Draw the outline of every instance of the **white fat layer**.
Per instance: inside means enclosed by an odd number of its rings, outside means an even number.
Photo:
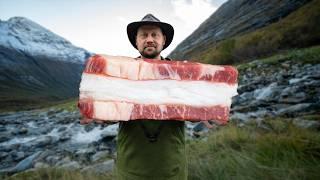
[[[212,106],[216,105],[229,106],[231,105],[231,97],[237,95],[237,85],[229,85],[225,83],[215,83],[204,81],[188,81],[166,80],[159,80],[137,81],[98,75],[83,73],[80,88],[80,98],[91,98],[100,101],[119,101],[130,102],[138,104],[184,104],[194,106]]]
[[[119,103],[109,102],[105,102],[95,101],[94,104],[94,118],[102,119],[115,120],[129,120],[133,109],[134,105],[130,103],[125,103],[117,102]]]

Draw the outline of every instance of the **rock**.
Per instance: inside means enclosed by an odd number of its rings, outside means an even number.
[[[0,143],[3,142],[10,140],[11,135],[5,134],[6,133],[1,133],[0,136]]]
[[[28,129],[24,127],[20,129],[18,133],[19,134],[26,134],[28,131]]]
[[[36,162],[34,166],[35,169],[45,168],[49,168],[50,167],[49,164],[48,164],[41,162]]]
[[[205,125],[201,122],[198,123],[194,126],[193,131],[197,132],[204,131],[206,129],[207,129]]]
[[[240,103],[245,102],[249,100],[253,99],[254,95],[254,92],[245,92],[243,93],[239,96],[240,100],[239,99]]]
[[[281,91],[282,91],[282,87],[278,87],[277,83],[275,82],[276,83],[272,83],[268,86],[260,89],[256,89],[254,92],[254,98],[255,96],[257,100],[261,100],[269,102],[272,101],[277,101],[278,97],[279,96]]]
[[[68,127],[63,126],[59,128],[58,131],[58,132],[62,132],[68,129],[66,128]]]
[[[95,147],[88,147],[90,148],[82,149],[78,150],[75,154],[75,155],[77,159],[78,160],[82,162],[85,162],[90,161],[90,158],[94,153],[95,155],[96,149]]]
[[[294,119],[293,122],[293,124],[301,128],[307,129],[320,130],[320,122],[318,121],[307,120],[299,119]]]
[[[10,154],[12,154],[12,157],[14,161],[18,161],[24,158],[25,157],[25,153],[23,152],[15,152]]]
[[[114,159],[110,160],[100,163],[90,166],[86,167],[81,170],[83,172],[93,172],[99,174],[103,174],[107,172],[111,172],[113,170],[114,164],[114,160],[112,160]]]
[[[52,165],[57,163],[61,158],[61,157],[54,155],[49,155],[51,156],[47,156],[45,159],[46,162]]]
[[[81,168],[81,165],[76,161],[72,161],[66,164],[61,165],[63,166],[59,166],[59,168],[70,170],[76,170]]]
[[[293,115],[304,110],[305,110],[311,106],[311,104],[309,103],[300,103],[302,104],[298,104],[290,106],[286,108],[281,109],[276,113],[279,115]]]
[[[1,152],[0,150],[0,159],[2,159],[8,156],[10,154],[7,152]]]
[[[281,66],[284,68],[288,69],[290,66],[291,65],[287,62],[283,62],[285,63],[281,63]]]
[[[120,125],[116,124],[113,124],[109,125],[106,127],[104,129],[101,133],[101,135],[100,135],[102,139],[106,139],[106,138],[110,140],[112,140],[116,135],[117,137],[118,131],[118,126]]]
[[[236,106],[232,108],[232,112],[238,112],[243,113],[247,112],[254,111],[258,110],[258,106],[255,106],[251,104],[247,104],[249,105],[242,105],[244,106],[240,105]]]
[[[1,170],[0,169],[0,174],[4,173],[5,174],[9,174],[23,171],[33,167],[34,161],[41,153],[42,152],[37,152],[32,155],[28,157],[21,161],[15,166],[14,167]]]
[[[110,151],[110,147],[104,143],[100,143],[97,150],[100,151],[106,151],[106,150]]]
[[[64,133],[59,136],[59,141],[65,141],[71,139],[71,135],[67,132]]]
[[[48,156],[56,154],[56,152],[52,150],[47,149],[41,153],[37,158],[37,161],[45,161],[45,160]]]
[[[40,136],[40,137],[32,141],[31,141],[29,145],[35,147],[43,147],[48,145],[52,143],[53,143],[53,138],[50,136]]]
[[[196,124],[193,129],[192,135],[195,137],[205,136],[209,131],[209,130],[206,126],[204,123],[200,122]],[[211,129],[210,130],[216,129],[217,127],[217,125],[211,122],[208,122],[214,127]]]
[[[89,132],[95,128],[97,126],[93,123],[89,124],[86,124],[84,127],[85,131],[88,132]]]
[[[91,157],[91,161],[94,162],[95,162],[101,159],[106,158],[109,154],[111,152],[107,151],[101,151],[99,152],[98,152]]]
[[[307,96],[305,92],[298,92],[300,93],[293,94],[295,95],[290,97],[286,96],[285,97],[282,93],[282,97],[281,95],[279,101],[281,103],[285,103],[294,104],[301,103],[307,100]]]
[[[239,120],[243,122],[247,122],[245,121],[249,120],[249,116],[245,113],[240,113],[237,112],[233,113],[230,117],[230,119],[235,120]]]

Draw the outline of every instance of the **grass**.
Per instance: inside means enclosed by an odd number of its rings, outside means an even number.
[[[303,64],[319,64],[320,62],[320,46],[315,46],[313,47],[306,48],[300,49],[295,49],[286,51],[266,58],[260,59],[258,59],[258,61],[264,64],[273,65],[278,65],[286,61]],[[240,71],[245,70],[248,68],[252,68],[256,67],[257,64],[253,63],[239,63],[241,64],[237,64],[237,69]]]
[[[71,99],[70,99],[63,101],[56,102],[56,104],[49,106],[45,106],[40,110],[45,111],[47,111],[52,108],[59,109],[61,109],[69,111],[69,112],[78,110],[77,104],[78,100],[78,98],[73,98]]]
[[[313,64],[319,64],[320,62],[320,46],[315,46],[313,47],[295,50],[291,50],[284,53],[272,56],[261,60],[262,62],[267,64],[276,65],[282,62],[290,60],[290,61],[294,61],[297,63],[308,64],[306,63]]]
[[[302,116],[302,119],[305,120],[316,121],[320,121],[320,113],[317,114],[307,115]]]
[[[23,100],[15,101],[11,99],[5,102],[4,100],[0,101],[1,104],[0,109],[0,113],[16,111],[29,110],[40,109],[47,110],[51,108],[57,108],[64,109],[70,111],[76,110],[77,108],[77,102],[78,98],[67,98],[69,99],[61,100],[53,100],[43,99],[45,100],[38,99],[37,101],[33,100]]]
[[[72,170],[67,170],[56,168],[42,168],[44,169],[40,169],[33,171],[29,171],[17,174],[13,176],[9,177],[2,177],[10,180],[111,180],[115,179],[115,177],[112,173],[98,174],[83,172]]]
[[[228,126],[221,129],[216,132],[211,132],[206,141],[200,140],[190,143],[188,147],[189,157],[189,179],[197,179],[201,180],[212,179],[301,179],[320,179],[320,163],[320,135],[318,132],[300,129],[292,125],[290,120],[282,119],[266,119],[262,128],[254,124],[240,128],[233,124],[229,124]]]

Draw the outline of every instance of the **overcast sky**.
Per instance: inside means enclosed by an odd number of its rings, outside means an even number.
[[[161,20],[170,24],[175,28],[175,35],[173,41],[169,47],[163,51],[163,56],[167,55],[184,39],[189,35],[220,6],[228,0],[143,0],[139,1],[119,0],[115,1],[107,0],[0,0],[0,20],[7,20],[11,17],[18,16],[26,17],[45,27],[70,41],[75,45],[86,49],[92,52],[113,55],[121,55],[135,57],[139,54],[130,44],[126,33],[126,27],[128,23],[135,21],[140,21],[144,15],[151,13]]]

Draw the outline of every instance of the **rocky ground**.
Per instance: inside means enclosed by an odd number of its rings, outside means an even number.
[[[84,126],[79,124],[80,115],[78,111],[69,111],[58,108],[52,108],[47,111],[40,110],[26,111],[10,113],[4,113],[0,115],[0,157],[1,161],[0,166],[1,172],[13,173],[25,170],[34,167],[38,168],[45,167],[60,167],[72,169],[77,169],[81,168],[90,169],[95,165],[100,164],[104,167],[110,170],[112,169],[113,160],[112,159],[115,154],[116,137],[118,126],[117,124],[107,126],[94,124]]]
[[[280,117],[291,118],[296,125],[307,128],[319,129],[319,122],[315,120],[319,119],[320,99],[320,64],[311,64],[287,60],[279,63],[264,63],[261,61],[256,61],[246,64],[247,68],[239,69],[240,79],[238,90],[239,95],[233,98],[232,113],[231,119],[240,121],[240,123],[245,123],[251,120],[257,121],[262,120],[265,118],[273,118]]]
[[[83,171],[91,170],[89,171],[102,172],[111,171],[114,164],[118,124],[108,125],[104,125],[92,124],[84,126],[79,124],[80,115],[78,111],[74,110],[68,110],[62,107],[53,107],[48,109],[4,113],[0,114],[0,173],[11,174],[27,170],[31,168],[58,167],[69,169],[80,169]],[[239,66],[240,79],[239,80],[238,96],[234,97],[231,113],[231,121],[237,122],[241,126],[251,121],[255,121],[262,126],[264,118],[271,118],[284,117],[290,120],[296,125],[301,127],[319,130],[320,128],[319,114],[320,104],[320,64],[311,64],[287,60],[284,60],[278,63],[267,63],[260,61],[254,61],[244,66]],[[208,131],[202,124],[195,124],[187,123],[186,127],[188,138],[195,138],[204,134]]]

